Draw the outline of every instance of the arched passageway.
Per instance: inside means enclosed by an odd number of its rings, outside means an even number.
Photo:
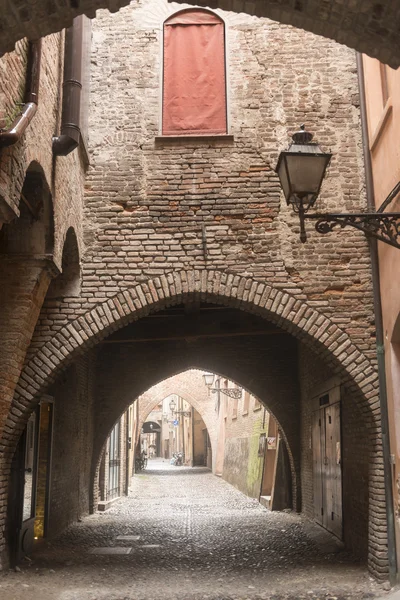
[[[253,3],[221,0],[214,0],[210,2],[192,2],[192,4],[203,5],[213,8],[220,8],[226,11],[242,12],[261,17],[265,17],[295,26],[335,40],[357,50],[378,58],[396,68],[400,63],[400,51],[397,33],[399,26],[399,14],[394,7],[380,3],[369,3],[360,11],[357,4],[348,1],[333,0],[315,8],[315,4],[309,0],[301,0],[295,3],[278,3],[267,0],[257,0]],[[24,37],[33,38],[50,34],[70,25],[72,18],[80,14],[85,14],[91,18],[95,18],[97,9],[106,8],[113,12],[128,4],[130,0],[78,0],[60,5],[50,13],[45,0],[37,0],[34,8],[27,0],[20,2],[17,9],[12,9],[12,0],[0,0],[0,13],[2,17],[0,24],[2,32],[0,54],[13,50],[16,41]],[[14,27],[8,27],[7,15],[13,14]]]
[[[168,463],[190,466],[205,466],[249,496],[258,499],[264,498],[273,510],[293,508],[292,489],[297,489],[297,478],[292,451],[287,447],[285,434],[259,400],[238,385],[224,377],[194,369],[189,369],[157,384],[140,396],[135,401],[113,426],[102,449],[100,460],[97,464],[94,486],[94,506],[98,505],[100,510],[104,510],[109,488],[108,482],[113,460],[120,471],[129,473],[128,477],[147,468],[149,459],[159,458]],[[113,496],[125,494],[128,484],[123,475],[120,479],[120,493]],[[97,504],[97,489],[100,489],[100,503]],[[210,374],[214,382],[214,388],[209,382]],[[121,450],[110,450],[111,446]],[[117,434],[118,442],[113,439]]]
[[[376,379],[374,370],[341,330],[325,317],[288,295],[255,281],[203,272],[194,275],[158,279],[124,293],[84,316],[61,332],[31,361],[21,381],[18,399],[9,421],[5,455],[9,457],[19,433],[40,389],[61,400],[65,407],[59,424],[65,429],[78,427],[69,401],[85,407],[90,416],[84,433],[86,453],[92,456],[92,472],[105,440],[115,420],[132,400],[160,381],[193,366],[223,374],[252,392],[277,419],[293,457],[292,468],[298,483],[293,491],[295,506],[312,516],[314,509],[312,478],[311,427],[314,395],[322,392],[335,373],[340,376],[343,426],[342,460],[346,467],[343,472],[343,484],[348,490],[344,497],[344,536],[349,547],[363,554],[368,550],[371,565],[375,566],[375,541],[372,534],[367,541],[368,523],[381,518],[382,507],[367,501],[376,495],[374,467],[381,459],[375,445],[378,433],[378,421],[374,422],[373,386]],[[85,390],[72,399],[69,390],[70,368],[50,386],[61,366],[65,368],[74,359]],[[88,484],[80,502],[87,502]],[[71,513],[76,512],[76,505],[71,504]]]
[[[193,465],[213,467],[212,457],[216,449],[216,439],[217,427],[214,407],[203,379],[203,371],[191,369],[169,378],[152,387],[138,398],[135,402],[138,406],[138,432],[144,431],[144,427],[152,416],[157,417],[161,428],[161,432],[158,456],[168,459],[173,457],[174,452],[182,451],[185,456],[184,462]],[[189,435],[185,441],[185,432],[176,431],[176,427],[186,429]],[[178,449],[176,442],[177,433],[180,437]],[[184,444],[189,447],[189,451],[185,452]]]

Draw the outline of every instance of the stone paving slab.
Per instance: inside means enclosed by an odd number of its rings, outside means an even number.
[[[400,589],[396,590],[394,590],[383,596],[378,600],[400,600]]]
[[[29,563],[22,564],[20,573],[10,572],[0,576],[0,598],[8,600],[371,600],[385,595],[382,589],[370,576],[366,568],[336,544],[332,544],[318,526],[297,514],[271,512],[208,471],[163,469],[161,464],[133,479],[129,497],[112,506],[106,513],[97,513],[72,526],[56,539],[38,546]],[[123,540],[138,536],[141,541],[122,548]],[[94,548],[107,550],[100,555],[90,553]]]
[[[96,555],[129,555],[132,549],[131,547],[99,547],[91,550],[90,550],[89,554]]]

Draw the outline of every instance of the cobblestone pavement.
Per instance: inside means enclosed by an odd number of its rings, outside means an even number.
[[[170,466],[167,462],[151,461],[145,473],[134,477],[130,495],[114,504],[109,511],[89,516],[71,527],[51,543],[45,542],[38,546],[30,560],[25,560],[18,572],[11,571],[0,578],[0,598],[6,600],[218,600],[290,600],[305,599],[336,600],[373,598],[382,595],[382,588],[370,578],[364,566],[352,561],[319,527],[293,513],[271,513],[205,469],[190,469]],[[92,554],[96,552],[122,552],[126,554]]]

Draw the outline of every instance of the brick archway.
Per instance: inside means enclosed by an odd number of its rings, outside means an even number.
[[[206,6],[236,12],[242,12],[260,17],[265,17],[291,25],[331,39],[377,58],[396,69],[400,63],[400,47],[398,41],[398,31],[400,26],[399,15],[394,7],[386,7],[384,3],[369,3],[363,10],[349,1],[332,0],[329,4],[325,3],[316,10],[315,3],[308,0],[278,2],[270,0],[256,0],[250,3],[243,0],[201,0],[200,2],[193,0],[190,4]],[[17,8],[12,8],[15,0],[0,0],[0,28],[1,32],[0,55],[13,50],[16,41],[25,37],[32,39],[50,34],[69,26],[76,15],[85,14],[92,18],[96,17],[96,10],[104,8],[114,12],[129,4],[130,0],[76,0],[66,3],[49,13],[47,0],[37,0],[33,6],[28,0],[20,2]],[[13,28],[9,26],[8,14],[12,15]]]
[[[351,338],[330,319],[304,301],[297,300],[287,292],[247,277],[216,271],[195,270],[177,272],[150,279],[121,292],[75,319],[62,329],[33,356],[23,370],[5,427],[2,442],[2,449],[9,452],[23,427],[24,415],[28,415],[35,402],[35,397],[54,381],[59,372],[66,367],[80,354],[93,347],[113,332],[151,312],[190,300],[199,300],[228,306],[253,313],[269,320],[297,338],[322,356],[330,367],[341,376],[343,382],[359,398],[361,411],[368,421],[379,423],[380,418],[378,400],[378,374],[370,360],[352,343]]]
[[[185,387],[181,385],[179,381],[180,377],[185,374],[185,372],[161,382],[151,388],[140,397],[138,431],[140,431],[147,417],[150,413],[159,403],[172,394],[177,394],[195,408],[202,418],[208,430],[212,444],[213,453],[215,450],[214,444],[216,437],[216,423],[210,417],[206,409],[204,399],[198,394],[192,393]]]
[[[2,458],[2,478],[7,477],[11,457],[20,434],[37,398],[75,358],[97,344],[113,332],[151,312],[184,302],[199,301],[224,305],[252,313],[269,320],[288,332],[321,356],[334,372],[340,375],[342,382],[353,395],[367,426],[371,442],[369,494],[374,501],[370,503],[370,532],[377,528],[382,532],[382,522],[385,518],[384,494],[380,487],[380,475],[382,467],[382,454],[379,447],[380,425],[380,413],[378,397],[378,376],[373,364],[352,342],[350,337],[330,319],[305,302],[297,299],[290,294],[254,279],[212,270],[193,270],[176,272],[154,278],[123,291],[72,321],[60,331],[36,353],[23,370],[1,442]],[[386,554],[385,542],[375,537],[370,547],[370,560],[373,571]],[[0,522],[4,525],[5,515],[0,514]]]
[[[218,423],[217,417],[214,412],[214,400],[210,397],[202,398],[198,392],[194,391],[193,393],[179,382],[180,377],[191,372],[189,370],[172,377],[155,385],[139,397],[141,404],[144,400],[143,409],[139,407],[139,414],[138,431],[140,432],[146,419],[150,413],[159,403],[172,394],[177,394],[195,408],[202,418],[207,428],[211,443],[213,459],[214,461],[217,453]],[[292,484],[296,497],[299,492],[297,489],[298,484],[297,477],[297,465],[293,455],[292,449],[288,439],[276,416],[272,415],[278,424],[282,436],[285,441],[290,461],[293,480]],[[226,378],[223,373],[214,373],[219,377]],[[234,381],[238,387],[243,387],[239,381]],[[204,372],[197,369],[192,369],[200,374]],[[264,407],[271,412],[268,406]],[[262,404],[264,405],[263,401],[259,399]],[[251,390],[246,390],[251,394]]]
[[[203,419],[208,431],[211,441],[213,460],[215,460],[217,454],[218,422],[214,407],[214,399],[209,396],[202,377],[203,369],[193,367],[182,371],[158,382],[136,398],[139,402],[139,413],[138,432],[140,432],[144,422],[148,415],[155,406],[171,394],[177,394],[183,398],[197,410]],[[291,468],[293,496],[293,508],[300,510],[300,459],[293,434],[288,436],[277,414],[272,410],[265,398],[257,397],[260,402],[274,418],[278,425],[281,435],[285,442],[289,457]],[[93,485],[96,495],[96,483],[103,453],[106,446],[106,441],[115,424],[114,418],[109,422],[108,426],[95,447],[93,465]],[[214,372],[218,377],[230,379],[235,382],[237,386],[247,391],[254,396],[253,390],[246,387],[241,380],[233,380],[224,372]],[[185,379],[188,374],[192,375],[193,381],[189,384]],[[205,397],[199,392],[202,387],[207,397]],[[126,410],[127,406],[122,409]]]

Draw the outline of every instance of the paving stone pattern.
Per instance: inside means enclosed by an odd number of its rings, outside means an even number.
[[[150,462],[146,473],[134,477],[130,495],[116,503],[108,512],[94,515],[71,527],[57,539],[40,547],[17,573],[11,572],[0,579],[0,595],[5,598],[32,600],[156,600],[160,599],[189,600],[278,600],[283,599],[358,600],[376,597],[383,592],[377,583],[372,581],[365,569],[337,548],[331,537],[322,536],[320,528],[297,515],[290,513],[270,513],[255,500],[248,498],[204,468],[178,468],[158,459]],[[126,555],[91,555],[94,548],[125,547],[133,549]],[[121,536],[138,536],[139,540],[129,537],[124,541]]]

